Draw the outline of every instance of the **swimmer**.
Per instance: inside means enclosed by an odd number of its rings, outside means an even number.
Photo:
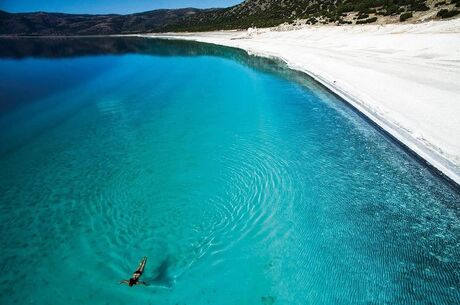
[[[120,284],[127,284],[131,287],[135,285],[140,285],[138,284],[146,285],[148,284],[144,282],[139,280],[142,275],[144,271],[145,266],[147,261],[147,257],[144,257],[141,261],[138,268],[137,269],[129,280],[124,280],[120,281]]]

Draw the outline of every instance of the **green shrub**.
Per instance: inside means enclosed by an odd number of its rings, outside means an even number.
[[[399,9],[400,8],[396,5],[392,5],[387,8],[385,13],[383,14],[386,16],[390,15],[394,15],[394,14],[398,13]]]
[[[367,14],[361,14],[359,15],[358,15],[357,19],[365,19],[369,17],[369,15]]]
[[[361,12],[362,11],[368,11],[366,10],[370,7],[364,2],[363,2],[356,4],[354,7],[354,9]]]
[[[355,23],[358,24],[365,24],[372,23],[376,21],[377,21],[377,17],[372,17],[367,19],[361,20],[359,20]]]
[[[400,22],[403,22],[410,18],[414,17],[413,16],[412,12],[408,12],[401,14],[399,20],[400,18]]]
[[[352,22],[350,21],[346,21],[342,19],[340,19],[338,20],[339,24],[352,24]]]
[[[444,16],[448,13],[448,10],[447,9],[443,9],[439,11],[438,12],[436,16],[438,17],[445,18]]]
[[[349,3],[345,3],[340,5],[337,7],[337,11],[340,13],[343,13],[350,12],[354,10],[354,8],[353,4]]]
[[[413,5],[411,5],[412,10],[417,11],[428,11],[430,8],[424,3],[417,3]]]
[[[371,8],[372,7],[378,7],[382,6],[387,2],[383,0],[375,0],[373,1],[372,2]]]
[[[439,11],[436,16],[439,17],[441,17],[443,19],[452,17],[458,15],[460,12],[460,11],[453,9],[455,10],[448,11],[447,9],[443,9]]]

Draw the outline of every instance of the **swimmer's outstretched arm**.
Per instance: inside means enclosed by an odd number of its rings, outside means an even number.
[[[129,281],[127,280],[124,280],[120,281],[120,284],[129,284]]]
[[[145,286],[149,286],[148,285],[147,283],[143,281],[139,281],[138,284],[141,284]]]

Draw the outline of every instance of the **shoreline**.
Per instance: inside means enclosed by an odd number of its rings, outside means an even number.
[[[414,24],[376,26],[310,27],[288,31],[279,31],[267,29],[248,31],[229,31],[194,33],[172,33],[131,35],[140,37],[196,41],[241,49],[252,55],[277,59],[285,63],[289,68],[306,74],[338,96],[419,159],[456,187],[460,187],[460,136],[456,136],[460,131],[460,19]],[[399,45],[395,53],[400,56],[391,56],[391,42],[398,41],[401,35],[414,45]],[[383,37],[382,44],[370,35]],[[376,71],[368,67],[375,63],[378,64]],[[351,53],[350,57],[340,52]],[[353,77],[354,68],[358,76]],[[406,78],[401,78],[400,73],[405,74]],[[334,43],[341,47],[334,49]],[[436,41],[445,43],[436,45]],[[318,48],[318,42],[324,44]],[[433,79],[433,83],[426,83]],[[434,128],[436,132],[429,132]]]

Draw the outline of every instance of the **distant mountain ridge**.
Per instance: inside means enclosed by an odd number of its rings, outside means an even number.
[[[160,31],[162,29],[199,12],[212,12],[212,10],[202,10],[191,8],[183,9],[167,9],[150,11],[141,13],[126,15],[109,14],[105,15],[71,14],[38,12],[34,13],[8,13],[0,10],[0,34],[35,35],[97,35],[120,34]]]
[[[11,13],[0,11],[0,35],[100,35],[174,31],[198,31],[228,29],[244,29],[252,26],[263,27],[275,26],[284,23],[294,23],[300,20],[308,24],[324,23],[347,24],[371,23],[384,19],[393,22],[410,20],[422,16],[421,20],[437,18],[449,18],[459,15],[460,0],[327,0],[247,0],[230,8],[208,9],[197,9],[193,8],[156,10],[128,15],[119,15],[115,14],[101,15],[50,13],[41,12],[31,13]]]

